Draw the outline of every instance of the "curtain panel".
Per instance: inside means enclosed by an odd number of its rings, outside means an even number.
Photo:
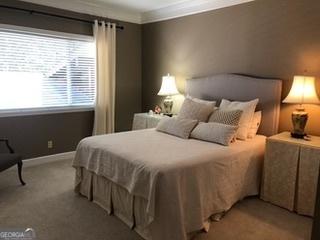
[[[100,25],[98,21],[96,20],[93,27],[93,30],[96,47],[96,92],[95,113],[93,135],[98,135],[110,133],[114,133],[115,117],[115,98],[116,76],[116,24],[112,23],[105,23],[103,20]]]

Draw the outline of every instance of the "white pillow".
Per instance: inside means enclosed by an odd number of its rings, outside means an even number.
[[[237,131],[238,127],[239,126],[235,126],[229,125],[213,122],[208,122],[210,123],[199,123],[191,133],[191,138],[212,142],[220,144],[227,146],[231,143]]]
[[[247,137],[251,139],[255,137],[259,128],[261,122],[262,112],[260,111],[254,113],[253,120],[252,120],[250,128],[248,132],[248,136]]]
[[[207,105],[212,106],[212,108],[215,108],[216,104],[216,101],[212,101],[204,100],[197,98],[195,98],[189,95],[187,95],[186,98],[198,103],[206,104]]]
[[[236,138],[242,140],[246,140],[248,135],[248,132],[251,126],[251,124],[255,110],[256,107],[259,101],[259,99],[255,99],[251,101],[245,102],[234,101],[232,102],[228,100],[224,99],[223,99],[221,103],[219,108],[223,110],[242,110],[243,112],[240,119],[239,124],[239,128],[237,131]]]
[[[180,119],[173,117],[166,117],[162,119],[161,119],[156,128],[156,130],[162,132],[166,133],[182,138],[186,139],[189,138],[191,132],[194,128],[198,122],[197,120],[185,119]]]

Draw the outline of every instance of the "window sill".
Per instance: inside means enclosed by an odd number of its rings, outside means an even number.
[[[78,107],[58,107],[42,108],[24,109],[4,110],[0,110],[0,118],[7,117],[30,116],[31,115],[45,115],[52,114],[65,113],[80,112],[93,111],[95,107],[91,106],[80,106]]]

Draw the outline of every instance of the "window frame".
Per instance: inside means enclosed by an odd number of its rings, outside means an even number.
[[[88,111],[93,111],[96,103],[95,102],[91,105],[73,106],[50,107],[28,108],[20,108],[0,110],[0,118],[5,117],[25,116],[32,115],[41,115],[61,113],[81,112]],[[50,37],[79,40],[86,41],[90,41],[94,42],[94,37],[90,35],[85,35],[69,33],[42,29],[21,26],[5,24],[0,24],[0,30],[5,31],[19,33],[23,33],[31,35],[40,35]]]

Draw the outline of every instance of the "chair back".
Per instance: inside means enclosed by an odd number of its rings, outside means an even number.
[[[320,168],[319,171],[318,184],[317,197],[315,209],[314,219],[313,223],[312,236],[312,240],[319,240],[320,238]]]

